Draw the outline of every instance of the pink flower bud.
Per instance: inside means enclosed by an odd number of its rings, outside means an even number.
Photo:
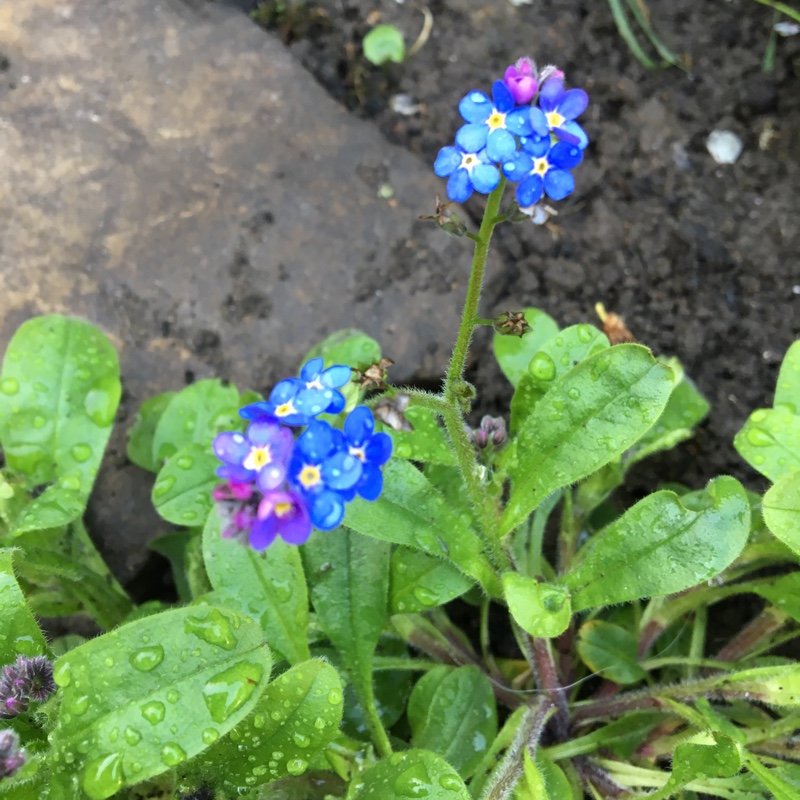
[[[529,57],[522,57],[513,65],[509,66],[504,73],[504,81],[517,104],[525,104],[530,102],[536,94],[538,87],[536,64]]]

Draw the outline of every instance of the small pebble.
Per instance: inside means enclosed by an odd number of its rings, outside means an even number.
[[[784,37],[788,37],[796,35],[800,32],[800,24],[788,21],[782,21],[775,24],[774,27],[775,32]]]
[[[409,94],[395,94],[390,100],[390,108],[395,112],[405,116],[410,116],[419,113],[421,109],[420,104],[414,103]]]
[[[731,131],[725,130],[713,130],[708,138],[706,144],[708,150],[715,162],[719,164],[732,164],[736,162],[742,152],[743,144],[741,140],[736,134]]]

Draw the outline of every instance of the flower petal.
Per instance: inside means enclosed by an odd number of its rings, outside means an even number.
[[[502,80],[498,80],[493,83],[492,90],[492,95],[495,108],[502,113],[507,113],[513,110],[515,106],[515,100],[510,90]]]
[[[326,485],[333,490],[346,490],[356,485],[361,478],[362,470],[362,462],[356,457],[346,452],[339,452],[326,459],[321,468],[322,477]]]
[[[526,107],[513,111],[506,116],[505,124],[507,129],[514,134],[520,136],[524,136],[531,135],[533,131],[531,116],[528,108]]]
[[[552,166],[561,169],[572,169],[582,162],[583,156],[583,152],[578,146],[562,142],[558,142],[552,147],[548,156],[548,160]]]
[[[472,184],[469,175],[465,169],[459,169],[454,171],[448,180],[447,187],[447,192],[448,198],[452,201],[462,203],[469,199],[473,192]]]
[[[334,395],[339,393],[334,390],[328,389],[319,390],[321,389],[312,388],[299,391],[295,399],[295,404],[297,411],[310,417],[314,417],[326,411],[331,402],[335,400]]]
[[[296,378],[289,378],[281,381],[271,390],[269,401],[276,406],[292,400],[296,395],[299,390],[305,388],[304,382]]]
[[[273,463],[264,466],[257,474],[256,479],[256,484],[261,492],[267,492],[277,488],[285,481],[287,470],[286,464],[277,463]]]
[[[313,419],[295,443],[296,448],[309,463],[320,464],[330,453],[333,446],[333,437],[331,427],[325,422]]]
[[[317,357],[308,361],[301,369],[300,374],[300,378],[305,382],[311,382],[319,375],[323,367],[324,361],[321,357]]]
[[[547,194],[552,200],[561,200],[571,194],[575,187],[574,179],[572,175],[569,171],[560,169],[551,169],[546,174],[544,180],[544,187]]]
[[[589,142],[588,136],[582,127],[577,122],[567,122],[557,130],[557,135],[565,141],[569,141],[564,134],[568,134],[575,138],[574,144],[585,150]]]
[[[332,414],[338,414],[345,408],[346,400],[343,394],[336,390],[332,390],[332,396],[330,401],[325,410],[325,413]]]
[[[367,501],[374,501],[379,497],[382,491],[383,485],[383,474],[379,467],[369,463],[364,465],[364,469],[362,477],[358,485],[358,494]]]
[[[351,444],[357,446],[361,445],[370,438],[374,431],[375,424],[372,412],[367,406],[357,406],[348,416],[344,424],[344,431],[347,441]]]
[[[393,441],[390,435],[384,432],[380,432],[372,436],[367,444],[365,452],[367,463],[380,466],[386,462],[391,456],[393,449]]]
[[[213,442],[213,450],[216,456],[222,461],[232,465],[241,466],[243,462],[249,453],[251,448],[250,442],[243,434],[235,432],[222,432],[217,435]]]
[[[484,124],[478,123],[463,125],[456,134],[455,139],[457,145],[466,153],[476,153],[483,148],[486,144],[488,133],[488,127]]]
[[[536,135],[529,137],[523,137],[521,140],[521,145],[524,151],[528,153],[535,158],[542,158],[547,154],[551,146],[551,140],[550,133],[548,132],[543,136]]]
[[[311,520],[314,526],[321,530],[330,530],[337,527],[341,522],[344,516],[344,501],[336,492],[324,490],[313,496],[309,510]]]
[[[214,474],[223,479],[244,483],[252,481],[257,476],[255,472],[244,467],[230,464],[226,464],[218,468]]]
[[[516,193],[517,201],[521,207],[525,207],[533,205],[542,197],[543,191],[543,182],[541,176],[536,174],[529,175],[517,186]]]
[[[503,164],[503,172],[508,179],[515,182],[521,180],[531,172],[533,165],[532,159],[526,152],[520,151],[515,151]]]
[[[264,401],[260,401],[243,407],[239,410],[239,414],[243,419],[250,420],[262,420],[275,419],[274,414],[274,404]]]
[[[442,177],[447,177],[461,165],[461,154],[458,149],[452,146],[446,146],[441,149],[438,154],[434,164],[434,171],[437,176]]]
[[[487,194],[494,190],[498,185],[500,177],[498,169],[492,165],[480,164],[473,169],[471,176],[474,189],[480,193]]]
[[[556,110],[564,94],[564,86],[562,81],[557,78],[550,78],[544,82],[538,100],[540,108],[546,113]]]
[[[332,389],[337,389],[343,386],[349,382],[351,377],[352,371],[350,367],[345,365],[334,365],[324,370],[323,370],[319,376],[320,381],[324,387]]]
[[[588,95],[583,89],[571,89],[565,92],[558,105],[558,111],[566,120],[573,120],[583,113],[587,106],[589,100]]]
[[[278,533],[276,521],[274,517],[270,516],[264,519],[257,519],[252,525],[249,536],[249,544],[254,550],[259,551],[266,549],[275,539]]]
[[[549,125],[546,117],[544,113],[540,108],[534,106],[529,109],[529,115],[532,129],[534,134],[540,137],[545,136],[549,134]]]
[[[486,152],[490,159],[495,162],[502,162],[508,158],[517,148],[517,142],[513,135],[508,131],[504,129],[496,129],[489,134],[487,140]]]
[[[493,110],[492,103],[488,97],[483,93],[476,90],[468,93],[459,103],[459,111],[466,122],[471,123],[483,122],[489,117]]]

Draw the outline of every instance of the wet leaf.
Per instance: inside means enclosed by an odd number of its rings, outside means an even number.
[[[474,581],[468,578],[451,563],[444,560],[414,549],[398,546],[392,554],[390,576],[390,613],[409,613],[428,610],[458,597],[474,586]]]
[[[13,558],[16,551],[9,549],[0,549],[0,617],[0,666],[14,662],[18,655],[33,656],[47,653],[48,648],[43,635],[34,617],[16,580],[13,565]]]
[[[531,757],[527,748],[524,752],[524,771],[521,779],[515,790],[515,800],[575,800],[575,794],[562,770],[553,762],[549,760],[541,753],[537,753],[534,761]]]
[[[579,630],[577,644],[578,654],[592,672],[598,673],[600,677],[622,685],[635,683],[644,678],[647,672],[638,665],[637,652],[638,642],[630,632],[620,626],[598,619],[585,622]]]
[[[616,521],[595,535],[578,555],[578,565],[561,579],[571,592],[574,611],[642,598],[671,594],[695,586],[716,576],[738,556],[746,543],[750,528],[750,509],[744,490],[735,478],[721,477],[708,484],[705,508],[695,511],[685,507],[678,496],[671,492],[660,491],[646,497],[631,508]]]
[[[781,365],[774,398],[773,406],[784,406],[796,414],[800,414],[800,339],[789,347]]]
[[[470,800],[470,795],[462,780],[450,765],[443,759],[431,751],[413,749],[396,753],[369,768],[357,779],[351,783],[346,800],[408,800],[408,798],[423,797],[427,800]]]
[[[512,480],[511,492],[501,525],[502,531],[508,532],[524,521],[542,500],[553,491],[585,477],[613,460],[637,441],[652,425],[662,412],[673,386],[673,374],[669,368],[655,360],[647,349],[639,345],[622,344],[601,352],[580,363],[555,384],[526,419],[512,444],[514,448],[508,457],[508,472]]]
[[[511,572],[503,573],[503,584],[510,613],[518,624],[533,637],[551,638],[560,635],[568,628],[571,616],[571,608],[569,592],[563,587],[540,582],[533,578]]]
[[[207,379],[198,381],[186,387],[171,398],[156,424],[152,442],[152,462],[157,470],[163,462],[185,446],[194,443],[209,449],[215,435],[222,431],[242,430],[246,423],[239,417],[240,397],[238,390],[233,385],[226,385],[218,379]]]
[[[771,409],[760,409],[753,412],[734,439],[734,446],[741,456],[760,473],[775,482],[794,472],[800,471],[800,417],[784,406]]]
[[[63,525],[81,516],[92,488],[114,420],[121,393],[118,358],[114,348],[102,332],[87,322],[58,315],[49,315],[28,320],[16,331],[7,349],[0,378],[0,438],[7,466],[25,476],[28,487],[52,484],[23,510],[15,522],[15,534]]]
[[[154,396],[148,399],[140,406],[133,424],[128,432],[127,453],[128,459],[141,468],[151,472],[158,472],[160,464],[153,458],[153,443],[156,427],[167,406],[176,393],[172,392],[166,392]]]
[[[173,524],[189,527],[199,527],[203,526],[214,504],[212,494],[214,487],[221,482],[216,476],[215,471],[221,463],[207,445],[193,443],[184,446],[169,458],[159,472],[152,490],[152,501],[159,515]]]
[[[336,670],[323,660],[313,659],[294,666],[267,686],[250,715],[203,754],[192,768],[199,774],[221,775],[226,783],[238,787],[251,787],[305,772],[311,762],[337,734],[342,715],[342,687]]]
[[[764,520],[770,531],[782,542],[800,557],[800,470],[780,478],[764,495],[762,507]]]
[[[425,674],[416,684],[409,700],[407,713],[412,731],[412,745],[441,755],[466,780],[472,775],[497,734],[497,712],[492,686],[488,678],[475,666],[465,666],[454,669],[441,665]]]
[[[362,45],[365,58],[374,65],[379,66],[389,61],[397,63],[402,63],[405,57],[405,45],[402,32],[393,25],[383,24],[374,27],[363,38]]]
[[[531,359],[544,344],[558,333],[559,328],[555,321],[544,312],[536,308],[525,308],[525,319],[532,329],[522,337],[504,335],[494,332],[493,347],[495,356],[503,372],[514,387],[517,387],[522,377],[527,371]]]
[[[411,405],[404,414],[413,427],[413,431],[396,431],[379,421],[376,429],[385,431],[392,437],[394,444],[393,457],[436,464],[453,466],[457,463],[454,451],[445,430],[434,412],[426,408]]]
[[[93,800],[111,797],[121,788],[154,777],[196,756],[249,715],[269,680],[271,658],[257,622],[228,609],[200,606],[173,610],[130,623],[73,649],[56,663],[55,676],[61,698],[57,724],[51,738],[53,746],[51,788],[56,798],[87,796]]]
[[[309,620],[307,585],[298,548],[278,539],[264,552],[257,552],[237,542],[222,538],[217,513],[211,513],[203,533],[203,552],[208,576],[220,603],[248,614],[260,622],[269,645],[293,665],[306,660],[310,657],[307,640]]]
[[[566,328],[544,343],[539,351],[533,355],[526,370],[520,378],[513,396],[511,406],[511,431],[515,433],[540,400],[555,383],[585,359],[609,347],[609,342],[604,333],[591,325],[580,324]]]

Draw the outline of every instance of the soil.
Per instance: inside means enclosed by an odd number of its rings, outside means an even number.
[[[471,88],[487,89],[519,55],[531,55],[541,64],[553,61],[566,71],[568,84],[586,88],[592,101],[582,120],[592,140],[583,165],[577,170],[577,190],[548,229],[526,224],[501,226],[495,242],[503,267],[487,279],[484,313],[538,305],[563,325],[592,320],[597,300],[624,316],[632,332],[656,352],[677,355],[712,404],[712,411],[693,441],[649,462],[628,487],[637,494],[661,481],[680,480],[697,488],[719,473],[734,474],[756,490],[766,485],[736,454],[731,440],[752,409],[770,404],[781,356],[800,332],[800,237],[796,223],[800,193],[800,36],[777,38],[773,71],[761,71],[774,12],[752,0],[710,4],[684,0],[650,0],[653,27],[689,68],[645,69],[621,40],[607,3],[570,0],[514,5],[508,0],[430,0],[433,29],[425,45],[403,64],[377,69],[363,61],[360,42],[377,22],[397,25],[410,45],[424,25],[418,5],[400,0],[325,0],[303,3],[269,0],[255,13],[265,25],[278,30],[295,56],[352,113],[372,120],[389,139],[432,163],[439,148],[451,142],[459,123],[457,102]],[[511,391],[489,354],[487,335],[478,339],[470,375],[479,392],[478,414],[506,409]],[[730,129],[742,139],[745,151],[734,165],[717,166],[705,146],[713,129]],[[405,94],[420,110],[408,117],[392,109],[392,97]],[[468,216],[480,221],[482,197],[468,203]],[[245,10],[254,10],[250,0],[224,0]],[[470,253],[465,240],[464,261],[466,271]]]

